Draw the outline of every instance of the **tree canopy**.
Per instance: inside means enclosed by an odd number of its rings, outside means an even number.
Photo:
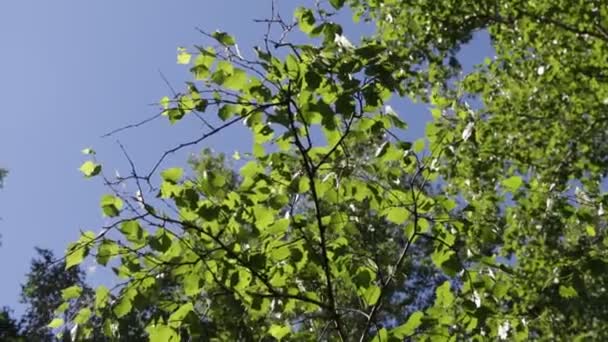
[[[163,152],[151,170],[142,171],[122,148],[131,168],[127,177],[109,178],[94,157],[80,167],[86,177],[102,175],[109,191],[101,200],[102,214],[114,220],[99,233],[87,231],[67,249],[66,265],[69,270],[89,256],[113,269],[121,284],[113,289],[103,286],[71,316],[54,318],[50,328],[71,327],[83,341],[96,332],[92,317],[101,321],[106,337],[121,338],[120,325],[132,313],[145,313],[146,332],[151,341],[220,340],[440,341],[445,340],[603,340],[608,337],[607,270],[608,265],[604,183],[608,168],[606,136],[608,129],[608,7],[602,1],[344,0],[330,0],[328,4],[296,9],[293,23],[274,12],[263,22],[269,29],[251,55],[239,48],[238,38],[221,31],[206,33],[207,45],[178,49],[177,63],[189,68],[193,76],[181,93],[160,100],[161,114],[173,125],[190,119],[203,120],[208,128],[197,138]],[[207,151],[192,159],[193,170],[165,165],[166,156],[232,129],[238,123],[246,124],[253,148],[233,155],[235,172],[224,156]],[[407,117],[389,104],[396,97],[427,104],[433,117],[420,140],[406,141]],[[488,34],[496,54],[465,73],[458,54],[478,31]],[[357,42],[349,41],[347,28],[361,21],[371,21],[376,31]],[[339,11],[353,14],[354,23],[335,23]],[[70,301],[84,292],[74,288]]]
[[[6,169],[0,168],[0,187],[4,186],[3,185],[4,178],[5,178],[8,173],[8,171]]]

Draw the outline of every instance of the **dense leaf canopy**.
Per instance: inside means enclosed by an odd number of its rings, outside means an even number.
[[[325,7],[299,8],[294,12],[295,25],[272,12],[267,33],[252,57],[239,50],[237,38],[220,31],[207,34],[209,45],[178,49],[177,63],[189,66],[193,77],[182,93],[161,99],[162,113],[173,125],[194,117],[204,121],[209,130],[163,154],[151,171],[143,173],[132,163],[129,176],[105,180],[109,190],[101,200],[102,214],[115,220],[100,233],[86,232],[67,249],[66,266],[73,267],[89,256],[113,268],[122,285],[112,289],[102,286],[66,325],[77,325],[82,340],[94,332],[87,317],[102,319],[105,335],[120,338],[120,322],[132,312],[146,312],[147,333],[152,341],[206,340],[289,340],[398,341],[410,338],[421,341],[506,339],[579,340],[608,338],[606,219],[604,208],[608,203],[603,185],[608,167],[606,137],[608,130],[608,7],[603,1],[529,0],[478,1],[468,0],[415,0],[331,1]],[[166,156],[223,132],[242,121],[251,133],[252,150],[234,154],[236,173],[224,157],[207,151],[191,161],[194,171],[163,165]],[[399,96],[428,104],[433,116],[422,140],[404,141],[407,123],[388,103]],[[457,54],[479,30],[488,33],[496,55],[464,74]],[[335,11],[349,11],[359,20],[372,21],[376,32],[354,44],[335,19]],[[81,166],[86,178],[104,173],[94,159]]]

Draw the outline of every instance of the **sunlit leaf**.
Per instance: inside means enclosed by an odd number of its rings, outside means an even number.
[[[97,164],[92,161],[87,161],[80,166],[80,171],[88,178],[98,175],[101,172],[102,168],[100,164]]]
[[[225,32],[217,31],[216,31],[212,33],[212,37],[214,38],[223,45],[227,46],[231,46],[235,45],[235,41],[234,38]]]
[[[176,183],[183,177],[184,170],[181,168],[170,168],[161,172],[161,176],[164,180],[169,182]]]
[[[269,329],[269,334],[273,337],[280,341],[291,332],[291,328],[288,326],[276,325],[272,325]]]
[[[120,198],[113,195],[106,194],[102,196],[100,203],[103,212],[105,216],[112,217],[118,216],[123,206],[123,202]]]
[[[187,51],[185,48],[180,47],[178,48],[177,63],[180,64],[189,64],[192,56]]]
[[[396,337],[400,339],[407,337],[412,336],[416,330],[422,323],[422,319],[424,316],[423,312],[417,311],[411,314],[406,323],[392,330],[391,329],[391,334]]]
[[[61,326],[64,324],[64,320],[60,318],[54,318],[48,325],[48,327],[53,329]]]

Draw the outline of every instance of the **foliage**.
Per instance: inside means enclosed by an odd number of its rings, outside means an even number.
[[[12,317],[12,312],[8,307],[3,307],[0,311],[0,340],[10,342],[18,342],[25,341],[24,337],[20,334],[20,324],[16,319]]]
[[[77,267],[65,272],[65,263],[58,262],[50,250],[36,248],[38,257],[32,260],[30,271],[26,277],[26,282],[22,285],[21,302],[25,305],[26,309],[21,321],[22,333],[28,340],[45,341],[53,341],[53,330],[47,326],[53,318],[64,320],[75,312],[76,308],[93,295],[84,282],[84,273]],[[69,335],[68,330],[62,332]]]
[[[5,169],[0,168],[0,187],[2,187],[4,179],[7,175],[8,173],[9,172]]]
[[[103,333],[104,328],[101,321],[90,315],[86,316],[77,310],[85,302],[94,300],[95,293],[85,282],[84,272],[78,267],[73,267],[66,271],[66,263],[56,259],[51,251],[44,249],[37,248],[38,257],[32,260],[30,272],[26,275],[26,282],[22,286],[21,303],[25,305],[25,313],[19,321],[11,316],[11,310],[3,308],[0,314],[0,341],[71,341],[82,336],[81,322],[86,321],[91,330],[90,340],[97,341],[110,341]],[[148,341],[144,330],[145,312],[125,316],[116,329],[124,338],[119,341]],[[63,325],[67,318],[73,319],[75,324],[66,326],[59,330],[53,330]]]
[[[0,168],[0,188],[4,187],[3,186],[3,182],[6,177],[8,174],[8,170]],[[0,244],[1,246],[1,242],[0,240]],[[5,310],[4,313],[6,313]],[[0,236],[1,238],[1,234]]]
[[[102,265],[116,263],[113,269],[124,285],[112,291],[100,286],[93,301],[83,300],[79,313],[67,318],[83,325],[83,337],[94,330],[77,317],[87,314],[102,319],[106,334],[117,338],[116,328],[130,312],[146,311],[147,331],[152,341],[205,340],[357,340],[361,341],[527,339],[565,340],[606,339],[608,316],[606,305],[606,196],[602,188],[607,169],[606,144],[608,97],[608,8],[599,1],[565,1],[509,0],[500,2],[399,0],[329,1],[329,8],[296,9],[297,28],[308,37],[308,45],[288,42],[292,26],[274,13],[267,23],[283,29],[276,41],[268,35],[253,57],[241,55],[235,38],[220,30],[208,35],[214,46],[178,49],[178,63],[191,66],[194,81],[187,83],[187,91],[161,100],[162,113],[173,125],[196,115],[210,128],[198,138],[166,151],[148,174],[140,174],[131,161],[131,175],[107,182],[112,193],[101,198],[102,213],[115,220],[100,233],[86,232],[68,248],[67,267],[74,267],[90,254]],[[242,121],[252,136],[252,152],[237,156],[240,169],[237,175],[225,165],[224,157],[205,153],[194,159],[194,177],[176,166],[161,171],[158,185],[155,176],[168,155],[224,131]],[[426,130],[426,138],[413,142],[402,139],[407,126],[388,104],[392,95],[430,104],[433,117]],[[464,75],[457,54],[479,29],[488,33],[497,55]],[[347,4],[356,18],[374,22],[377,32],[354,45],[333,18]],[[102,172],[101,166],[89,161],[81,169],[87,178]]]

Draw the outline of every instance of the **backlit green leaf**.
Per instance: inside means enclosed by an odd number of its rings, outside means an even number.
[[[170,168],[161,172],[161,176],[163,180],[173,183],[177,183],[183,176],[184,171],[183,168]]]
[[[89,178],[97,175],[101,172],[102,168],[100,164],[97,164],[92,161],[85,161],[80,168],[80,171],[84,174],[86,178]]]
[[[291,328],[289,326],[277,325],[272,325],[269,329],[269,334],[273,337],[280,341],[291,332]]]
[[[310,33],[314,27],[315,19],[313,14],[311,10],[306,8],[301,7],[296,9],[294,15],[297,21],[302,32],[306,33]]]
[[[192,54],[188,53],[186,49],[182,47],[179,47],[178,49],[177,62],[179,64],[189,64],[192,56],[190,55]]]
[[[523,184],[523,180],[518,176],[512,176],[502,181],[502,184],[508,191],[513,192],[517,191]]]
[[[78,244],[73,244],[68,249],[66,256],[66,270],[71,268],[80,264],[88,254],[89,250],[87,246],[83,246]]]
[[[194,310],[192,303],[186,303],[178,308],[176,311],[171,314],[168,321],[170,326],[175,327],[179,327],[188,314]]]
[[[178,333],[174,329],[169,326],[161,324],[153,324],[145,328],[149,335],[150,342],[176,342],[180,341]]]
[[[92,312],[89,308],[85,307],[80,310],[74,319],[74,322],[81,325],[87,323],[89,320],[92,314]]]
[[[95,294],[95,308],[97,309],[101,309],[105,308],[108,304],[110,299],[110,292],[108,288],[102,285],[101,285],[97,287]]]
[[[233,73],[224,80],[223,85],[224,86],[229,89],[234,90],[240,90],[244,88],[246,86],[247,82],[247,75],[245,71],[241,69],[234,69]]]
[[[75,285],[62,290],[62,299],[66,301],[71,300],[69,299],[79,298],[82,293],[82,288],[79,286]]]
[[[394,336],[400,339],[404,339],[406,337],[412,336],[418,327],[421,325],[424,315],[421,311],[417,311],[411,314],[406,323],[392,330],[391,333]]]
[[[132,309],[132,299],[128,296],[122,296],[118,301],[116,305],[113,307],[113,311],[117,318],[120,318],[128,314]]]
[[[227,46],[231,46],[235,45],[235,41],[234,38],[225,32],[217,31],[216,31],[212,33],[212,37],[216,39],[217,41],[223,45]]]
[[[370,287],[365,290],[363,299],[368,306],[375,305],[380,297],[381,291],[380,287],[379,287],[375,285],[371,285]]]
[[[341,9],[344,4],[345,1],[343,0],[329,0],[330,4],[336,9]]]
[[[398,224],[402,224],[403,223],[407,220],[409,216],[409,212],[406,208],[400,207],[392,207],[385,211],[385,214],[388,221]]]
[[[118,216],[123,206],[123,201],[119,198],[113,195],[105,194],[107,195],[103,195],[100,202],[102,210],[105,216],[112,217]]]
[[[58,328],[64,324],[64,320],[60,318],[54,318],[48,325],[48,327],[53,329]]]
[[[559,295],[564,298],[573,298],[578,296],[578,294],[576,290],[571,286],[560,285],[559,290]]]
[[[170,105],[170,98],[166,96],[162,97],[164,98],[161,98],[160,102],[159,102],[161,106],[164,110],[168,109]]]

